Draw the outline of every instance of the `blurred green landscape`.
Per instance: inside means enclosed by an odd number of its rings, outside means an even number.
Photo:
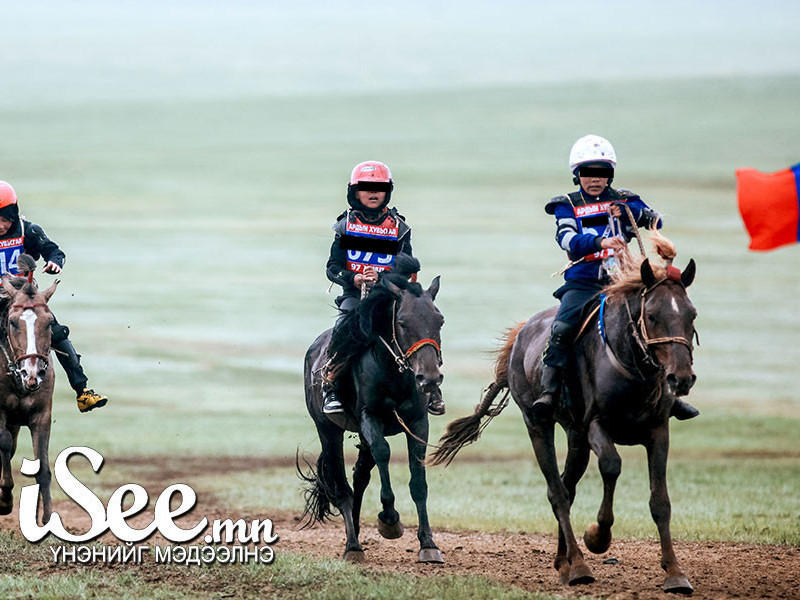
[[[366,19],[355,2],[337,11],[304,2],[287,9],[247,2],[178,4],[18,3],[3,4],[3,18],[13,22],[0,62],[5,84],[0,99],[0,178],[15,185],[25,217],[39,224],[69,255],[60,287],[51,304],[60,321],[67,324],[95,389],[112,397],[104,409],[82,416],[59,370],[50,458],[69,445],[88,445],[101,452],[120,481],[137,473],[114,470],[114,457],[248,456],[291,457],[297,449],[314,461],[320,447],[303,403],[302,360],[306,348],[336,317],[324,272],[335,216],[345,208],[346,179],[354,163],[371,158],[389,163],[395,176],[394,203],[410,222],[424,285],[441,274],[446,417],[432,420],[432,438],[453,418],[470,413],[491,377],[495,341],[505,328],[550,305],[565,257],[554,242],[554,224],[542,207],[550,197],[572,189],[566,158],[573,140],[589,132],[610,138],[620,158],[614,185],[635,190],[666,216],[664,233],[677,244],[679,267],[695,258],[699,273],[689,293],[698,310],[697,384],[690,395],[702,418],[673,425],[670,483],[675,538],[800,544],[800,398],[797,381],[800,347],[798,246],[752,254],[737,210],[734,168],[749,166],[772,172],[800,162],[798,5],[768,3],[755,23],[735,2],[718,18],[719,3],[678,5],[684,20],[660,7],[624,9],[613,2],[595,26],[572,20],[565,8],[502,2],[491,13],[476,3],[385,5]],[[555,532],[555,524],[518,410],[513,404],[451,468],[429,470],[431,519],[435,527]],[[238,509],[300,511],[299,481],[289,467],[189,481]],[[624,450],[615,536],[654,537],[643,449]],[[573,513],[578,531],[593,519],[603,490],[594,462],[580,487]],[[406,520],[415,520],[406,487],[405,442],[397,438],[394,476],[400,510]],[[378,510],[378,487],[369,489],[365,517]],[[23,431],[15,465],[32,451]],[[591,55],[577,40],[591,40],[601,48]]]

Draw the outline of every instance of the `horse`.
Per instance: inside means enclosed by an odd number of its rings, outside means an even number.
[[[41,524],[48,523],[52,513],[50,489],[51,476],[48,454],[54,381],[54,368],[49,358],[51,339],[52,314],[47,304],[57,288],[58,279],[46,291],[40,292],[32,278],[35,262],[32,257],[22,254],[18,259],[19,268],[28,272],[27,278],[4,276],[2,280],[3,297],[0,301],[0,348],[6,360],[7,372],[0,379],[0,515],[8,515],[13,509],[13,483],[11,461],[16,450],[18,433],[22,426],[28,426],[31,435],[34,457],[41,462],[35,481],[39,484],[39,505],[35,511],[38,516],[40,505],[42,509]]]
[[[496,361],[494,382],[489,386],[473,415],[451,422],[442,438],[440,448],[429,457],[429,464],[449,463],[461,447],[477,440],[484,426],[507,405],[509,392],[521,410],[536,457],[547,484],[547,495],[558,523],[558,547],[554,565],[562,584],[576,585],[595,582],[575,539],[569,514],[578,483],[587,468],[591,449],[596,455],[605,490],[596,521],[583,534],[586,548],[599,555],[610,548],[615,484],[621,470],[621,459],[614,445],[642,445],[646,448],[651,492],[649,506],[660,537],[662,567],[666,573],[663,591],[690,594],[694,590],[679,566],[670,536],[671,506],[667,490],[666,473],[669,444],[669,414],[676,397],[687,394],[697,378],[692,369],[695,310],[685,291],[695,277],[696,267],[693,259],[682,273],[670,264],[665,267],[650,264],[649,259],[634,261],[604,290],[605,300],[589,319],[574,345],[566,382],[567,393],[560,398],[553,417],[537,417],[531,407],[541,392],[542,356],[557,309],[553,307],[508,330]],[[559,476],[554,440],[554,422],[561,424],[569,440],[564,472]],[[502,398],[493,406],[496,397],[504,390]]]
[[[434,541],[427,511],[427,483],[424,463],[429,430],[427,406],[430,394],[439,394],[442,381],[440,331],[445,319],[434,304],[440,283],[438,275],[425,291],[418,283],[409,281],[398,260],[397,268],[383,275],[364,300],[333,330],[324,331],[310,346],[305,357],[305,396],[307,409],[315,424],[322,448],[315,469],[305,475],[297,464],[299,476],[306,481],[304,528],[323,521],[339,512],[343,517],[346,534],[345,561],[364,561],[364,552],[358,540],[362,500],[373,467],[377,465],[381,484],[380,497],[383,508],[378,515],[377,529],[384,538],[393,539],[403,536],[404,528],[397,511],[389,473],[390,448],[386,437],[406,432],[411,493],[418,515],[419,562],[444,563],[441,553]],[[339,394],[346,413],[325,415],[322,411],[322,374],[329,356],[335,356],[341,367]],[[348,484],[344,469],[343,438],[345,430],[359,434],[358,455],[353,474],[353,490]],[[419,262],[411,258],[411,273],[419,269]]]

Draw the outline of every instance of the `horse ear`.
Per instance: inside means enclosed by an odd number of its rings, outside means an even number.
[[[684,270],[681,275],[681,282],[684,287],[689,287],[694,280],[696,273],[696,262],[691,258],[687,266]]]
[[[390,281],[386,280],[384,284],[387,290],[398,299],[402,296],[403,290],[395,284]]]
[[[18,290],[12,285],[10,281],[9,276],[2,276],[2,285],[4,290],[10,297],[14,297],[17,293]]]
[[[43,297],[44,297],[46,302],[50,302],[49,301],[55,292],[60,281],[61,280],[55,280],[53,284],[48,288],[42,292]]]
[[[430,286],[427,291],[433,301],[436,297],[438,293],[440,286],[440,276],[436,276],[433,280]]]
[[[646,287],[649,287],[656,283],[656,278],[653,272],[648,258],[643,261],[641,265],[640,272],[642,281]]]

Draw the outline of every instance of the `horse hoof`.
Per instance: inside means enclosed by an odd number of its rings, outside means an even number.
[[[11,502],[7,504],[4,503],[0,504],[0,515],[7,515],[11,513],[13,509],[13,502]]]
[[[363,550],[346,550],[344,553],[343,558],[346,562],[361,563],[365,562],[365,556]]]
[[[588,566],[584,564],[572,565],[569,572],[569,584],[570,586],[593,583],[595,580]]]
[[[569,585],[569,564],[563,566],[558,570],[559,576],[559,583],[562,585]]]
[[[434,563],[443,564],[444,560],[440,550],[437,548],[424,548],[419,551],[418,562],[423,563]]]
[[[601,554],[605,552],[609,549],[611,543],[612,537],[610,529],[604,530],[596,523],[592,523],[586,530],[583,537],[586,548],[594,554]]]
[[[399,520],[393,525],[386,524],[379,518],[377,522],[377,528],[380,535],[386,539],[396,539],[401,537],[404,532],[404,527],[401,521]]]
[[[677,593],[687,595],[691,595],[693,592],[693,588],[685,575],[680,575],[676,576],[671,576],[666,578],[662,590],[668,593]]]

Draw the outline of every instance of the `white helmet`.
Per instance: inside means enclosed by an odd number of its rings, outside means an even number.
[[[611,164],[612,168],[616,168],[617,161],[615,152],[613,147],[609,141],[601,136],[593,135],[586,135],[577,140],[572,147],[569,157],[569,170],[574,173],[575,169],[582,164],[601,161],[606,162]]]

